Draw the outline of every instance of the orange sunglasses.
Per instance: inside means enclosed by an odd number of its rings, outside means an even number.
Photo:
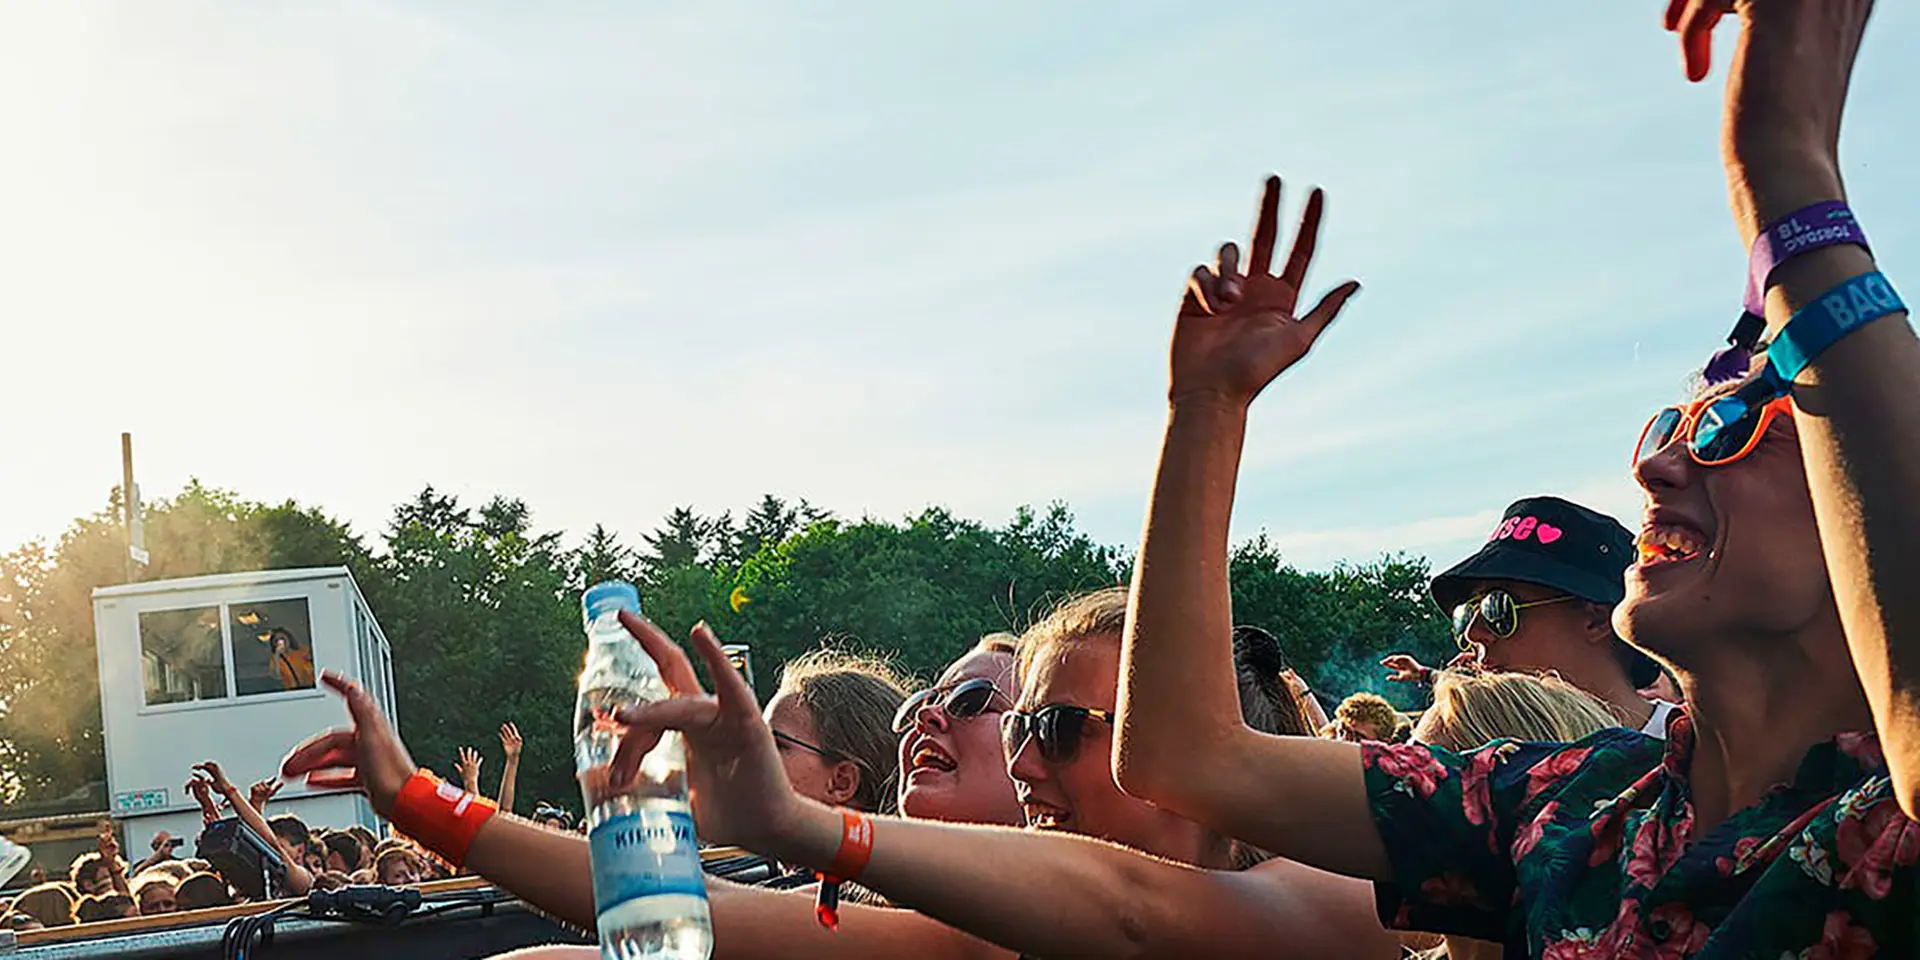
[[[1791,397],[1775,394],[1765,381],[1757,381],[1740,391],[1719,397],[1661,409],[1651,418],[1643,430],[1632,461],[1636,465],[1657,454],[1676,439],[1682,439],[1690,456],[1700,466],[1715,467],[1733,463],[1749,455],[1757,446],[1774,420],[1782,416],[1793,417]]]

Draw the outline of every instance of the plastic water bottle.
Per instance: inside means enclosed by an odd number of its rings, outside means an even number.
[[[579,683],[575,725],[575,758],[586,812],[601,955],[606,960],[662,959],[708,960],[712,945],[710,913],[686,784],[684,747],[679,733],[669,732],[644,759],[635,783],[617,792],[610,783],[608,768],[624,731],[611,717],[620,707],[669,697],[657,666],[616,618],[620,610],[639,612],[639,593],[631,583],[609,582],[593,586],[582,596],[588,647]]]

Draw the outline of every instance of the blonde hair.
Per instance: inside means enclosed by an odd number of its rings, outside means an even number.
[[[1343,734],[1349,732],[1361,739],[1397,742],[1405,739],[1410,726],[1405,717],[1380,695],[1364,691],[1351,694],[1337,706],[1334,717],[1319,733],[1322,738],[1344,739]]]
[[[1440,670],[1434,676],[1434,703],[1422,716],[1414,732],[1415,739],[1454,751],[1468,751],[1500,738],[1545,742],[1572,742],[1620,723],[1599,700],[1556,676],[1513,673]]]
[[[1103,638],[1119,641],[1124,635],[1129,593],[1125,587],[1111,587],[1069,598],[1055,607],[1048,615],[1028,628],[1019,638],[1016,660],[1016,676],[1022,684],[1042,654],[1059,645]]]
[[[800,655],[783,666],[777,694],[791,693],[807,710],[812,719],[818,746],[836,759],[852,760],[860,769],[860,781],[847,806],[870,812],[891,813],[897,799],[892,785],[897,766],[895,755],[899,740],[892,728],[892,719],[907,696],[904,683],[886,662],[830,648],[823,648]]]

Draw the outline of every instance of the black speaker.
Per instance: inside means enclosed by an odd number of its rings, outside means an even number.
[[[250,899],[259,900],[276,898],[286,887],[286,864],[275,847],[269,845],[233,817],[208,824],[196,840],[196,856],[210,862],[216,870],[234,889]]]

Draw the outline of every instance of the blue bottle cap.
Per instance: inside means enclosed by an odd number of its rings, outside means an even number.
[[[640,597],[637,589],[633,584],[622,581],[607,581],[595,585],[586,590],[582,598],[584,620],[589,624],[608,613],[623,610],[640,613]]]

